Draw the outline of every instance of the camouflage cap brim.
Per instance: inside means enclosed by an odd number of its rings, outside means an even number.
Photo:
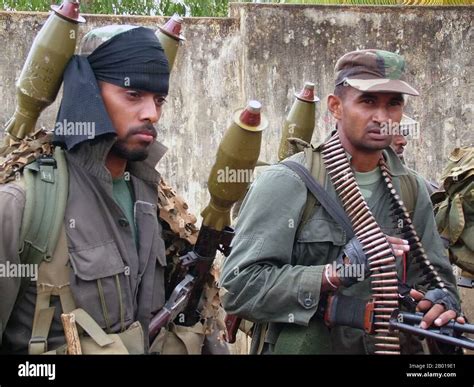
[[[382,79],[378,78],[376,79],[345,79],[346,83],[358,90],[366,92],[390,92],[406,94],[414,96],[419,96],[419,92],[407,83],[401,80]]]

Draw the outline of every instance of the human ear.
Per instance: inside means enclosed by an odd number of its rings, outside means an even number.
[[[328,100],[327,102],[328,108],[332,115],[336,120],[340,120],[342,115],[342,103],[341,99],[337,96],[333,94],[328,95]]]

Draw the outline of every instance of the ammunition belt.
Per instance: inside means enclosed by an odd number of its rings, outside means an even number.
[[[395,258],[391,246],[386,237],[377,223],[360,190],[338,134],[337,133],[322,146],[322,157],[332,183],[351,222],[356,237],[361,244],[367,257],[370,273],[372,300],[369,304],[372,310],[373,320],[373,331],[375,342],[376,354],[400,354],[400,342],[398,330],[389,330],[389,320],[393,311],[399,307],[398,279]],[[410,250],[409,256],[416,262],[421,264],[426,275],[425,281],[440,288],[446,288],[437,272],[426,256],[419,237],[417,236],[408,213],[400,197],[394,189],[389,171],[382,158],[380,165],[383,177],[391,196],[392,203],[391,210],[395,221],[402,220],[401,225],[402,238],[409,240]]]
[[[409,254],[408,255],[411,263],[418,264],[424,276],[419,282],[420,285],[431,285],[431,287],[439,288],[447,291],[446,286],[442,280],[434,266],[430,262],[426,254],[420,239],[418,236],[410,218],[409,214],[403,202],[393,186],[391,176],[383,158],[380,160],[380,167],[385,181],[391,195],[392,203],[391,209],[394,221],[401,231],[402,238],[408,240],[410,248]]]

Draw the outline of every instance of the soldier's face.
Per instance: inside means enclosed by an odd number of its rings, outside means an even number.
[[[351,87],[349,87],[341,97],[333,96],[329,96],[328,103],[330,109],[338,123],[338,129],[343,137],[351,144],[351,147],[361,151],[372,152],[387,148],[391,144],[392,138],[392,131],[394,124],[398,124],[402,118],[404,101],[401,93],[385,93],[363,92]]]
[[[404,156],[403,155],[404,149],[407,144],[407,141],[404,135],[400,134],[395,134],[397,135],[393,135],[393,137],[391,145],[392,148],[397,154],[402,161],[404,160]]]
[[[160,95],[149,92],[124,88],[105,82],[99,82],[102,97],[108,114],[116,130],[117,135],[117,139],[112,149],[113,153],[122,158],[131,161],[140,161],[145,159],[148,155],[150,145],[155,141],[157,134],[156,130],[154,126],[160,119],[163,105],[165,101],[165,96]]]

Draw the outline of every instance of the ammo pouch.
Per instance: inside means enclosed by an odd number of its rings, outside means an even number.
[[[149,352],[151,353],[184,355],[189,354],[201,354],[204,341],[206,337],[205,332],[205,328],[202,323],[198,322],[198,323],[190,327],[170,323],[168,327],[163,327],[151,345]]]

